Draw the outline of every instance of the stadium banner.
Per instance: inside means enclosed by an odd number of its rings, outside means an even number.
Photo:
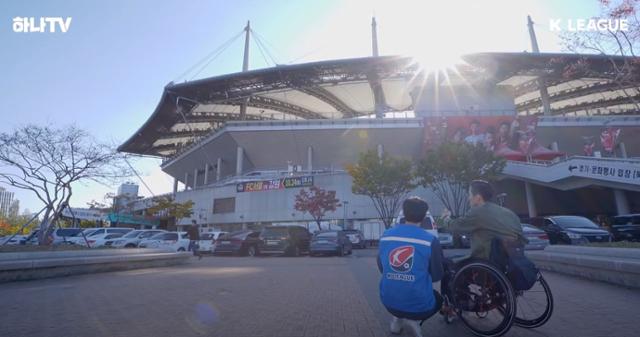
[[[313,186],[313,176],[302,176],[298,177],[290,177],[268,180],[244,182],[237,184],[237,192],[253,192],[275,190],[294,188],[308,187]]]
[[[594,157],[619,157],[623,156],[634,157],[640,155],[640,121],[628,121],[624,118],[599,118],[569,117],[555,118],[551,120],[534,116],[454,116],[450,117],[426,117],[424,123],[424,149],[427,150],[432,146],[445,142],[465,142],[484,147],[507,159],[524,161],[528,159],[549,160],[566,155],[572,155]],[[552,148],[554,141],[558,146],[557,151]],[[626,143],[624,150],[619,144]]]
[[[562,154],[541,146],[536,140],[536,132],[537,118],[533,116],[453,116],[449,117],[425,117],[424,145],[426,150],[433,146],[446,142],[462,143],[463,142],[479,146],[492,151],[497,155],[513,160],[524,160],[528,157],[534,157],[540,159],[551,159]]]

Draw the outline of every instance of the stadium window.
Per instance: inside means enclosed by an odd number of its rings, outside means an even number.
[[[220,198],[214,199],[213,208],[213,213],[216,214],[227,213],[231,213],[235,212],[235,197],[232,197],[228,198]]]

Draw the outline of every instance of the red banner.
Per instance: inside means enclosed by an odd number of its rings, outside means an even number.
[[[513,160],[524,160],[528,157],[539,159],[552,159],[564,154],[545,148],[536,142],[536,130],[537,118],[532,116],[454,116],[452,117],[425,117],[425,124],[424,142],[425,148],[445,142],[464,142],[485,148],[492,151],[497,155]]]

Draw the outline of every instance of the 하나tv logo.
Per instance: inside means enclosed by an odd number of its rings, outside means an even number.
[[[413,246],[402,246],[394,249],[389,253],[389,263],[392,269],[397,272],[402,272],[402,273],[410,271],[412,268],[414,257],[414,253],[415,251]]]

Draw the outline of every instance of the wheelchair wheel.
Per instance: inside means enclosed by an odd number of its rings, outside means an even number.
[[[553,310],[553,297],[550,289],[542,274],[538,274],[538,279],[531,289],[525,291],[517,292],[516,298],[517,310],[517,314],[514,320],[514,324],[524,328],[534,328],[542,326],[548,321],[552,314]]]
[[[503,273],[488,263],[471,261],[458,269],[452,281],[453,303],[458,310],[458,315],[468,329],[478,336],[487,337],[495,337],[503,335],[512,327],[516,313],[516,302],[513,289],[510,283]]]

